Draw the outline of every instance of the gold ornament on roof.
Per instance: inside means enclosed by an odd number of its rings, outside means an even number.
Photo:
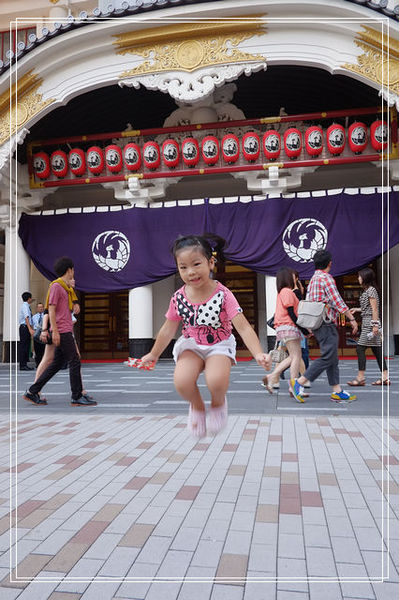
[[[7,141],[14,134],[28,121],[45,107],[55,101],[51,98],[43,102],[43,95],[37,91],[42,84],[43,80],[31,70],[19,79],[17,83],[13,85],[11,89],[0,95],[0,145]],[[11,110],[10,107],[10,95],[11,97]]]
[[[238,48],[240,43],[256,35],[262,35],[266,31],[263,19],[258,14],[251,17],[223,20],[217,24],[213,22],[176,24],[164,27],[130,32],[116,36],[117,54],[131,54],[141,56],[145,59],[140,65],[121,74],[121,78],[164,71],[180,70],[190,72],[194,70],[219,64],[229,64],[242,62],[265,61],[265,56],[258,54],[254,55],[243,51]]]
[[[357,73],[378,84],[386,86],[392,93],[399,94],[399,41],[379,31],[367,26],[362,26],[364,30],[358,34],[359,38],[355,40],[356,45],[364,51],[357,59],[357,64],[345,64],[343,67],[353,72]]]

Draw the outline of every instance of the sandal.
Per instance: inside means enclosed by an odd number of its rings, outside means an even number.
[[[262,380],[261,386],[266,388],[270,394],[273,394],[273,384],[269,380],[269,376],[266,375]]]
[[[191,435],[197,438],[201,438],[206,436],[206,418],[205,411],[199,411],[195,409],[194,410],[190,404],[188,417],[187,428]]]
[[[348,381],[347,384],[351,386],[357,387],[361,386],[365,386],[365,379],[363,379],[359,380],[356,376],[352,381]]]
[[[379,379],[373,382],[372,383],[373,386],[380,386],[384,385],[388,386],[391,385],[391,381],[388,379],[385,380]]]
[[[226,397],[223,405],[215,407],[211,406],[209,411],[208,428],[211,433],[216,434],[223,430],[226,427],[228,416],[227,399]]]

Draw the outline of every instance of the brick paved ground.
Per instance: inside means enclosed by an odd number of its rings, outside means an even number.
[[[356,599],[395,600],[399,599],[399,419],[358,416],[230,415],[228,427],[222,434],[195,442],[185,431],[185,415],[93,414],[67,410],[59,415],[31,412],[20,415],[17,426],[18,442],[15,460],[18,485],[12,492],[13,507],[17,506],[17,527],[12,532],[10,549],[9,492],[10,478],[8,456],[10,430],[6,423],[0,430],[0,596],[2,600],[274,600],[325,600]],[[387,540],[389,530],[390,557],[382,539]],[[389,504],[384,492],[390,480]],[[15,421],[12,430],[15,451]],[[10,560],[15,569],[9,573]]]

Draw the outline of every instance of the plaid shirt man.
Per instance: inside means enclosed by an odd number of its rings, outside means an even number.
[[[338,292],[334,278],[330,274],[320,270],[316,270],[309,283],[306,299],[310,301],[324,302],[327,306],[326,311],[326,317],[336,324],[338,320],[338,314],[344,313],[348,310],[348,306],[347,306]]]

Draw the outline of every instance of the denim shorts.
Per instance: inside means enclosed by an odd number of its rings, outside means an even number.
[[[201,357],[205,361],[209,356],[216,355],[224,355],[229,357],[235,365],[236,363],[236,341],[234,336],[230,334],[230,337],[220,342],[210,345],[199,344],[192,338],[186,338],[183,336],[179,337],[174,346],[173,353],[173,357],[176,363],[182,351],[189,350]]]

